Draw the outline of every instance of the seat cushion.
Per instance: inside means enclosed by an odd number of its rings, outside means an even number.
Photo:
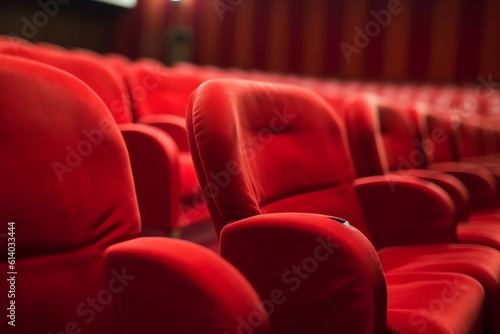
[[[476,221],[472,222],[468,222],[462,223],[458,225],[457,232],[458,238],[460,243],[469,244],[476,244],[488,246],[496,249],[500,251],[500,223],[493,221]]]
[[[379,256],[385,273],[392,273],[414,271],[452,272],[465,274],[474,278],[481,283],[486,293],[485,323],[487,327],[491,329],[489,333],[500,333],[500,322],[497,315],[500,314],[500,258],[497,250],[485,246],[477,245],[449,244],[443,244],[441,245],[409,246],[403,247],[390,247],[379,250]]]

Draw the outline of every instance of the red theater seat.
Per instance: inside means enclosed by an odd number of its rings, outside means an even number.
[[[76,52],[65,51],[54,48],[40,47],[22,43],[15,44],[11,43],[7,44],[0,44],[0,54],[6,54],[38,61],[45,64],[53,66],[74,75],[92,88],[108,107],[117,123],[127,123],[132,121],[132,117],[129,98],[125,83],[118,73],[104,62],[92,55]]]
[[[189,95],[203,82],[207,80],[200,72],[193,73],[180,70],[171,69],[154,62],[147,61],[132,64],[125,75],[125,79],[128,86],[133,104],[135,117],[138,119],[144,116],[158,114],[164,114],[185,117],[185,108]]]
[[[178,147],[178,158],[180,187],[179,197],[178,218],[178,226],[188,225],[194,222],[206,220],[209,216],[207,208],[203,200],[199,183],[196,174],[188,145],[185,118],[179,116],[169,115],[148,115],[139,119],[140,123],[156,128],[167,134],[174,140]]]
[[[298,88],[234,80],[214,80],[202,84],[193,95],[187,110],[187,122],[191,152],[210,213],[217,230],[221,232],[221,254],[237,266],[249,278],[263,299],[282,278],[283,272],[278,269],[280,261],[289,261],[286,254],[304,259],[310,254],[293,242],[301,233],[291,231],[281,237],[278,226],[294,226],[300,222],[288,223],[291,218],[272,220],[265,213],[306,212],[333,215],[346,219],[367,236],[384,255],[382,265],[386,273],[405,273],[419,271],[445,271],[466,274],[479,280],[486,291],[486,332],[497,333],[500,325],[495,316],[500,310],[500,252],[484,246],[451,244],[456,241],[453,204],[443,190],[420,180],[396,177],[390,182],[382,176],[355,180],[355,175],[347,149],[345,131],[333,111],[323,100],[312,93]],[[416,279],[405,288],[389,284],[389,306],[396,300],[403,302],[413,298],[414,293],[430,300],[441,297],[431,294],[437,290]],[[270,315],[274,326],[286,326],[286,314],[296,315],[294,305],[300,310],[313,300],[322,299],[324,283],[318,285],[318,290],[309,293],[310,300],[297,299],[283,315]],[[324,232],[313,232],[323,224],[328,227],[339,224],[334,220],[305,215],[299,218],[309,235],[325,236]],[[387,311],[389,327],[400,325],[395,317],[399,311],[419,312],[407,304],[399,310]],[[361,244],[359,250],[369,261],[366,266],[376,268],[378,263],[377,256]],[[465,318],[451,316],[443,322],[465,321],[463,329],[473,324],[477,309]],[[308,319],[299,320],[296,316],[297,328],[305,328]],[[252,226],[248,221],[262,221],[260,231]],[[349,229],[345,238],[353,238],[359,231]],[[331,281],[330,292],[344,283]],[[340,296],[339,300],[348,308],[354,306]],[[397,261],[405,263],[412,269],[398,268]],[[362,268],[360,280],[370,280]],[[412,284],[423,287],[421,291],[412,290]],[[379,273],[372,276],[375,282],[381,278]],[[348,332],[347,327],[339,327],[341,332]],[[373,332],[379,331],[380,327],[375,326]],[[342,235],[337,243],[342,244]]]
[[[493,156],[491,160],[485,156],[483,159],[463,159],[459,161],[459,151],[453,125],[435,113],[424,108],[413,109],[414,119],[422,142],[427,141],[433,149],[424,151],[427,160],[430,168],[447,172],[459,178],[465,184],[469,191],[471,200],[470,207],[471,209],[470,220],[487,220],[496,221],[500,220],[500,216],[498,213],[498,192],[499,194],[498,181],[500,178],[497,167],[497,158]],[[455,118],[455,123],[458,127],[461,122]],[[435,133],[440,133],[440,136],[436,136]]]
[[[125,77],[131,96],[134,113],[139,123],[153,126],[167,133],[176,143],[179,149],[178,160],[180,175],[180,206],[179,225],[187,225],[208,219],[208,214],[194,169],[188,146],[185,122],[185,108],[190,94],[205,80],[202,74],[185,73],[191,70],[174,70],[150,61],[141,61],[131,66],[127,72]]]
[[[16,270],[15,285],[2,278],[0,287],[5,293],[1,298],[4,308],[15,300],[15,327],[9,325],[4,313],[0,326],[1,333],[87,333],[102,334],[135,333],[213,334],[237,333],[241,325],[239,319],[246,319],[253,314],[257,315],[260,326],[254,328],[253,333],[270,334],[269,323],[257,294],[240,273],[214,253],[188,242],[163,238],[140,238],[124,241],[138,236],[140,222],[129,160],[123,139],[107,107],[92,90],[74,77],[53,67],[17,57],[0,55],[0,168],[2,178],[0,219],[6,228],[8,222],[15,222],[15,265],[2,256],[0,267],[2,274]],[[7,254],[7,242],[2,238],[0,245],[3,254]],[[15,289],[15,299],[7,295],[8,289]],[[89,138],[88,133],[100,138],[97,143]]]
[[[454,177],[440,172],[424,169],[427,165],[427,158],[424,151],[434,150],[428,140],[421,140],[417,134],[417,130],[412,122],[410,113],[399,109],[396,105],[372,96],[362,95],[345,104],[342,112],[345,116],[347,130],[353,159],[359,176],[380,175],[385,175],[389,178],[394,175],[414,176],[435,183],[447,191],[454,201],[457,209],[457,215],[456,220],[462,222],[458,227],[458,237],[460,241],[467,243],[477,243],[493,247],[500,250],[500,225],[487,222],[471,224],[468,220],[469,195],[463,184]],[[462,164],[456,164],[455,170],[460,168],[460,175],[458,175],[461,179],[475,177],[479,179],[480,175],[474,171],[481,168],[473,166],[467,171]],[[477,198],[477,192],[472,191],[474,208],[478,203],[484,202],[483,198]],[[436,131],[434,136],[437,141],[441,141]],[[494,194],[492,200],[496,203]],[[468,183],[469,189],[474,190]],[[482,172],[488,174],[487,170]],[[491,178],[491,174],[486,176]]]
[[[179,165],[179,150],[174,141],[166,134],[155,128],[140,124],[130,124],[118,125],[125,140],[131,163],[138,203],[141,216],[142,230],[144,234],[163,233],[172,234],[179,228],[180,188]]]

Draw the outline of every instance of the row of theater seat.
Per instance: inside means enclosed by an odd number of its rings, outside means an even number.
[[[174,233],[179,227],[208,219],[208,213],[202,197],[187,147],[187,140],[184,129],[185,125],[182,119],[174,119],[165,126],[163,121],[156,125],[153,119],[147,122],[149,126],[133,123],[133,112],[153,98],[154,89],[163,78],[153,74],[160,71],[160,63],[145,59],[139,63],[147,67],[153,75],[146,76],[138,85],[132,84],[127,86],[125,75],[129,66],[126,59],[117,55],[101,55],[82,49],[70,50],[46,43],[36,45],[5,37],[0,40],[0,54],[15,56],[40,62],[70,73],[92,88],[103,101],[111,112],[125,139],[128,147],[132,165],[143,225],[153,233],[163,232],[168,235]],[[181,126],[181,135],[176,135],[177,126]],[[61,178],[66,173],[62,169]]]
[[[253,333],[271,333],[269,321],[259,297],[247,280],[234,267],[210,250],[186,241],[159,237],[139,238],[140,220],[129,158],[124,140],[107,106],[90,87],[68,73],[42,63],[9,55],[0,55],[0,141],[2,185],[0,189],[2,230],[0,271],[5,275],[1,282],[2,317],[0,333],[175,333],[200,334],[237,333],[248,325],[240,320],[256,314],[259,325]],[[61,177],[56,166],[67,172]]]
[[[6,151],[22,151],[4,175],[14,174],[9,191],[17,184],[30,184],[43,191],[33,193],[32,212],[15,209],[2,214],[25,223],[20,229],[30,238],[20,262],[29,271],[39,275],[42,264],[76,279],[71,301],[54,298],[52,307],[61,311],[49,322],[42,311],[36,318],[44,329],[59,331],[75,317],[75,308],[61,310],[63,305],[76,305],[76,315],[87,309],[77,304],[90,294],[103,301],[105,280],[130,267],[132,280],[115,296],[117,309],[108,304],[107,313],[82,322],[91,333],[113,332],[125,327],[126,332],[217,333],[387,333],[500,333],[500,234],[496,177],[498,132],[491,124],[495,116],[488,107],[473,111],[474,122],[446,122],[450,106],[434,111],[422,93],[404,103],[374,85],[342,83],[186,65],[169,68],[148,59],[128,64],[116,56],[120,65],[111,65],[107,57],[80,51],[59,50],[49,45],[18,45],[6,40],[0,46],[4,77],[17,85],[5,85],[4,110],[11,110],[2,126],[9,135],[4,141]],[[222,259],[192,245],[164,238],[143,238],[121,242],[137,235],[138,213],[125,148],[116,127],[102,126],[113,115],[127,145],[143,225],[168,231],[205,218],[208,210],[220,239],[220,254],[241,272],[245,278]],[[59,175],[51,167],[73,148],[83,147],[82,139],[94,145],[95,153],[83,155],[79,164]],[[96,84],[90,79],[93,66],[106,69],[120,89],[108,95],[99,92],[114,86],[105,79]],[[482,150],[477,138],[489,138],[488,155],[463,156],[457,145],[462,143]],[[42,195],[62,208],[51,210],[33,202]],[[21,285],[40,301],[47,296],[24,280]],[[28,147],[22,129],[30,129],[30,137],[41,143],[36,149]],[[58,67],[85,82],[97,95],[75,78],[32,60]],[[69,293],[65,284],[53,287],[59,296]],[[73,59],[92,59],[92,66],[85,68]],[[22,188],[11,201],[19,208]],[[36,302],[21,310],[32,316]],[[29,87],[30,99],[17,98]],[[144,294],[148,296],[142,308],[136,304]],[[65,267],[72,260],[83,263],[77,267]],[[37,264],[32,255],[48,257]],[[18,181],[29,171],[33,179]],[[81,214],[90,205],[94,214]],[[146,322],[133,321],[133,313]],[[46,54],[58,54],[57,62]]]

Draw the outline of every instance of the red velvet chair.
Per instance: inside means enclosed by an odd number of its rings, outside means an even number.
[[[148,61],[141,61],[130,66],[125,76],[131,99],[134,113],[139,123],[148,125],[158,128],[170,136],[178,146],[178,160],[180,176],[179,206],[178,227],[202,221],[207,220],[209,215],[203,199],[192,161],[188,146],[185,122],[185,107],[190,93],[205,80],[202,75],[185,74],[183,71],[173,70],[159,64]]]
[[[16,44],[12,43],[2,43],[0,46],[0,54],[6,54],[38,61],[55,67],[65,71],[75,76],[87,84],[95,91],[108,107],[117,123],[128,123],[132,121],[132,117],[128,92],[124,81],[115,70],[94,56],[82,53],[65,51],[54,48],[50,48],[21,43]]]
[[[347,139],[340,122],[326,102],[310,92],[290,86],[282,86],[234,80],[214,80],[202,84],[193,94],[187,109],[187,122],[191,152],[210,213],[217,230],[221,232],[221,254],[237,266],[250,280],[262,297],[274,286],[270,283],[282,279],[273,266],[287,259],[286,252],[300,252],[292,247],[293,237],[287,237],[282,247],[279,233],[270,234],[276,245],[271,247],[264,232],[251,234],[252,242],[245,243],[247,232],[225,236],[224,227],[229,231],[245,227],[239,223],[246,218],[257,219],[261,214],[283,212],[304,212],[334,215],[346,219],[367,236],[377,249],[385,273],[406,273],[410,271],[440,271],[467,274],[481,282],[486,291],[486,327],[489,334],[500,330],[500,324],[495,318],[500,310],[500,254],[497,250],[478,245],[453,244],[456,240],[453,203],[447,194],[438,187],[420,180],[396,177],[389,182],[383,175],[356,180],[350,156],[346,147]],[[389,285],[389,297],[402,301],[414,298],[438,298],[430,292],[421,292],[414,296],[411,286],[423,284],[417,280],[405,288]],[[271,316],[271,321],[283,326],[284,318]],[[372,266],[379,262],[376,256],[367,253]],[[263,271],[273,276],[266,281]],[[283,219],[279,224],[287,226],[287,221]],[[264,253],[271,259],[264,261]],[[247,252],[251,244],[253,252]],[[241,251],[246,245],[247,253]],[[450,318],[444,322],[457,321]],[[239,242],[245,245],[238,249]]]
[[[179,218],[180,208],[180,194],[179,153],[178,147],[171,137],[156,128],[141,124],[130,123],[128,124],[120,124],[119,128],[124,138],[130,158],[141,219],[143,235],[177,235],[181,226]]]
[[[385,175],[389,178],[394,175],[414,176],[434,183],[446,190],[454,201],[457,212],[456,222],[461,222],[457,229],[458,239],[464,243],[477,243],[492,247],[500,250],[500,225],[489,222],[468,222],[469,212],[469,194],[467,190],[471,189],[473,197],[473,208],[477,207],[477,203],[481,203],[482,198],[477,198],[478,192],[473,191],[478,187],[468,184],[467,188],[455,177],[438,171],[423,169],[428,166],[425,151],[436,150],[429,139],[422,140],[411,120],[410,110],[400,110],[397,105],[373,96],[360,95],[344,105],[343,111],[353,159],[358,176]],[[454,169],[461,168],[458,176],[462,179],[475,177],[479,179],[482,172],[487,174],[489,172],[473,165],[467,170],[463,167],[470,165],[456,163]],[[443,130],[432,134],[436,141],[444,140]]]
[[[111,111],[117,123],[122,124],[126,127],[141,127],[135,133],[142,131],[142,135],[132,135],[130,131],[124,133],[129,150],[135,151],[130,156],[132,161],[134,176],[143,226],[151,233],[164,233],[168,235],[177,231],[179,227],[187,224],[192,220],[205,220],[208,215],[206,207],[202,201],[196,208],[189,207],[184,202],[191,204],[198,198],[202,198],[201,194],[194,198],[193,189],[198,185],[192,164],[189,173],[184,173],[192,176],[179,179],[179,168],[170,166],[176,158],[182,162],[184,157],[190,157],[188,152],[184,153],[170,147],[165,149],[169,144],[161,143],[170,138],[158,140],[159,134],[155,133],[152,138],[146,139],[155,129],[149,130],[139,126],[129,125],[132,120],[131,115],[131,106],[136,106],[137,101],[131,102],[130,98],[138,99],[147,87],[156,83],[157,77],[149,77],[143,80],[141,86],[130,90],[130,95],[125,83],[124,74],[119,74],[115,69],[105,65],[106,61],[104,57],[92,51],[79,49],[72,51],[56,48],[52,46],[21,44],[14,44],[6,42],[0,48],[0,53],[10,54],[38,61],[54,66],[74,75],[89,85],[103,100]],[[179,196],[183,193],[183,189],[189,189],[188,194],[182,197],[190,196],[188,201],[180,202]],[[158,170],[159,166],[169,167],[162,171]],[[138,148],[142,145],[149,145],[146,147]],[[198,215],[192,215],[195,211]],[[165,164],[168,160],[172,161]]]
[[[459,119],[455,119],[452,123],[445,121],[446,115],[439,115],[426,108],[412,109],[413,117],[421,141],[426,141],[432,146],[433,150],[424,150],[425,156],[429,164],[428,167],[437,170],[442,170],[458,177],[466,186],[471,196],[471,207],[470,220],[477,220],[482,221],[487,220],[494,221],[498,221],[500,217],[498,213],[498,196],[499,192],[498,181],[500,178],[500,172],[498,169],[498,158],[493,156],[491,160],[488,156],[484,156],[484,159],[460,159],[459,145],[457,143],[455,133],[459,129],[454,129],[454,127],[462,128],[462,124]],[[440,133],[442,136],[436,137],[434,133]]]
[[[7,232],[7,222],[15,222],[15,263],[7,261],[7,239],[1,239],[0,248],[3,255],[0,261],[1,273],[15,271],[15,285],[8,284],[5,276],[1,281],[3,314],[0,329],[1,333],[92,333],[96,334],[141,333],[215,334],[236,333],[242,326],[240,319],[248,319],[248,314],[258,314],[260,323],[253,333],[271,334],[263,305],[253,289],[238,271],[211,251],[184,241],[162,238],[135,238],[139,232],[140,222],[129,160],[123,139],[107,107],[91,89],[73,76],[49,66],[18,57],[0,55],[0,173],[3,182],[0,188],[2,232]],[[15,300],[15,327],[9,326],[5,311]],[[6,293],[15,288],[15,299]]]

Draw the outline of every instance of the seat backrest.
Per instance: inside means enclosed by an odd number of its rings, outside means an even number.
[[[131,96],[134,114],[136,118],[157,114],[166,114],[185,117],[185,109],[189,96],[202,82],[206,81],[205,76],[200,73],[193,73],[179,69],[172,69],[150,61],[142,61],[130,66],[125,75],[125,79]]]
[[[353,188],[354,174],[346,144],[345,134],[338,118],[324,100],[310,91],[291,86],[249,81],[227,79],[204,82],[193,94],[186,113],[190,148],[199,179],[212,217],[220,236],[221,254],[238,268],[250,281],[264,301],[282,291],[286,294],[288,281],[288,268],[308,257],[323,239],[331,245],[341,242],[342,253],[336,253],[300,286],[300,290],[287,295],[287,302],[276,306],[266,302],[273,330],[277,333],[330,333],[335,330],[342,332],[385,333],[386,289],[383,274],[375,250],[366,237],[336,216],[348,219],[350,223],[367,233]],[[353,325],[350,314],[362,315],[365,321]]]
[[[50,66],[18,57],[0,55],[0,173],[2,180],[0,190],[1,209],[0,221],[15,223],[16,259],[15,269],[19,274],[16,279],[16,328],[20,333],[77,331],[96,333],[121,333],[115,310],[107,295],[99,292],[106,291],[108,282],[103,267],[103,252],[108,245],[138,235],[140,223],[129,160],[123,138],[106,106],[94,91],[70,74]],[[9,271],[6,257],[2,257],[0,268],[4,273]],[[8,333],[6,321],[2,321],[0,332]],[[7,254],[6,245],[2,239],[1,248]],[[4,279],[0,285],[7,291]]]
[[[345,132],[338,118],[328,104],[314,93],[297,87],[229,79],[225,80],[211,80],[201,85],[193,94],[187,109],[187,122],[189,142],[193,159],[211,216],[218,232],[229,222],[258,214],[287,211],[321,213],[345,218],[367,235],[368,231],[361,215],[361,211],[352,186],[355,176],[347,145]]]
[[[447,118],[445,114],[439,113],[428,106],[427,107],[417,108],[410,111],[412,114],[412,119],[418,131],[420,137],[423,141],[427,141],[426,149],[425,150],[427,162],[430,163],[449,162],[458,160],[457,147],[454,134],[453,122]]]
[[[395,104],[375,96],[363,94],[344,104],[342,113],[344,116],[351,150],[357,173],[359,177],[375,175],[381,175],[389,171],[419,168],[423,167],[426,163],[423,153],[419,150],[417,133],[407,114]]]
[[[119,127],[126,143],[131,163],[143,230],[152,229],[155,234],[159,231],[170,233],[173,229],[178,228],[180,199],[179,190],[180,186],[179,171],[179,154],[177,146],[171,138],[160,130],[146,125],[133,123],[129,124],[120,124]]]
[[[75,76],[91,87],[104,102],[112,114],[117,123],[128,123],[132,121],[132,117],[128,92],[124,81],[116,71],[105,63],[91,54],[59,50],[54,48],[49,48],[32,45],[16,44],[10,44],[0,45],[0,54],[6,54],[38,61],[65,71]]]

